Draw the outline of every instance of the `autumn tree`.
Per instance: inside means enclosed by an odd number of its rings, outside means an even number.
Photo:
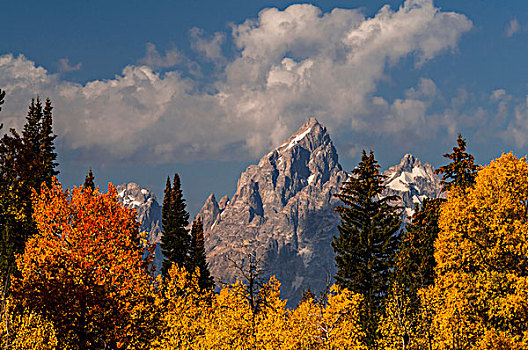
[[[209,302],[212,297],[213,299],[212,290],[202,290],[199,285],[197,276],[189,273],[186,269],[174,263],[167,272],[168,274],[161,284],[156,294],[155,303],[156,308],[161,311],[160,319],[161,323],[160,328],[160,333],[153,342],[151,349],[206,349],[206,339],[208,331],[209,321],[213,312],[209,307]]]
[[[390,204],[398,197],[392,196],[382,197],[384,176],[379,173],[379,167],[372,151],[368,156],[364,150],[358,167],[353,170],[337,196],[343,204],[335,207],[341,219],[338,229],[339,235],[333,239],[332,246],[336,254],[335,259],[338,270],[335,277],[338,285],[363,296],[365,305],[362,323],[367,331],[367,342],[372,346],[374,342],[381,303],[388,290],[389,284],[389,275],[394,266],[394,261],[398,240],[398,231],[401,225],[398,209]]]
[[[459,188],[450,193],[446,203],[442,208],[439,222],[441,231],[435,243],[436,275],[435,285],[424,292],[436,303],[432,328],[437,349],[523,349],[528,347],[528,329],[524,320],[528,319],[528,259],[528,204],[528,165],[525,158],[519,159],[511,154],[504,154],[479,172],[472,187],[466,190]]]
[[[167,180],[162,208],[162,229],[163,233],[160,246],[164,259],[162,267],[162,275],[168,276],[167,272],[173,263],[178,265],[183,268],[188,260],[188,256],[191,236],[190,236],[187,227],[189,223],[189,215],[186,209],[185,199],[183,197],[179,175],[175,173],[172,187],[168,177]]]
[[[148,299],[151,294],[151,280],[143,267],[142,248],[134,211],[123,207],[118,201],[116,190],[110,183],[108,194],[84,191],[80,188],[64,191],[55,179],[49,188],[44,184],[40,193],[34,196],[34,219],[39,232],[28,240],[23,254],[18,256],[16,263],[21,274],[13,279],[12,294],[15,304],[36,312],[52,322],[55,328],[60,348],[77,349],[144,348],[153,335],[152,327],[155,323]]]
[[[191,237],[188,260],[186,264],[186,267],[190,273],[194,273],[198,268],[198,284],[201,289],[214,289],[214,279],[210,274],[205,252],[203,224],[199,217],[193,221],[191,231]]]
[[[8,298],[8,302],[3,304],[0,316],[0,345],[2,349],[23,350],[31,349],[48,350],[56,350],[58,343],[56,333],[52,323],[37,312],[23,308],[15,308],[11,301],[11,298]]]

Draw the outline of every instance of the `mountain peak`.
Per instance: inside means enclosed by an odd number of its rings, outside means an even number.
[[[281,293],[293,305],[300,299],[303,289],[309,285],[316,290],[321,290],[325,287],[326,273],[333,270],[333,252],[330,243],[337,231],[338,217],[333,210],[338,201],[333,195],[347,176],[338,163],[338,155],[326,130],[315,118],[310,118],[285,142],[261,158],[257,164],[249,166],[239,177],[236,191],[231,198],[224,196],[217,205],[208,199],[200,212],[204,225],[208,261],[212,275],[223,281],[233,281],[236,277],[231,265],[232,260],[244,259],[244,255],[254,251],[264,263],[270,275],[276,275],[281,282]]]
[[[410,154],[405,154],[399,164],[391,167],[384,173],[386,180],[385,184],[386,188],[384,195],[397,195],[400,199],[399,206],[406,208],[404,212],[403,219],[408,221],[413,214],[415,205],[421,205],[425,198],[436,198],[442,195],[441,190],[440,179],[434,172],[434,168],[428,163],[424,164],[417,158]]]
[[[297,146],[301,146],[309,151],[312,151],[318,147],[323,143],[327,142],[331,142],[325,127],[321,124],[313,117],[311,117],[292,135],[283,143],[274,150],[283,153],[291,150]]]
[[[420,160],[409,153],[406,153],[402,159],[399,164],[399,167],[405,170],[411,170],[416,167],[422,167],[422,164]]]
[[[306,128],[312,127],[316,125],[321,125],[315,117],[310,117],[303,125],[300,129],[300,130]]]

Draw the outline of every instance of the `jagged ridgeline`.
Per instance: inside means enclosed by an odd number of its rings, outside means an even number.
[[[264,281],[274,274],[281,282],[281,296],[288,299],[289,306],[295,306],[302,296],[302,290],[309,288],[316,293],[324,289],[329,278],[335,274],[334,253],[330,243],[337,233],[338,215],[333,211],[339,200],[334,195],[348,175],[339,164],[337,152],[325,127],[312,117],[286,141],[260,159],[258,164],[249,166],[240,176],[235,194],[229,199],[226,195],[218,202],[212,193],[207,199],[199,214],[204,224],[207,255],[211,273],[219,282],[232,282],[238,275],[234,263],[243,263],[250,253],[259,259],[263,270],[261,276]],[[440,193],[440,181],[431,165],[423,163],[408,153],[399,164],[384,172],[387,177],[387,194],[398,194],[402,199],[400,205],[404,206],[404,218],[411,215],[415,205],[421,203],[425,197],[437,197]],[[118,190],[124,204],[138,209],[138,217],[144,230],[154,229],[150,236],[152,241],[159,241],[161,211],[158,203],[150,192],[134,184],[120,185]]]

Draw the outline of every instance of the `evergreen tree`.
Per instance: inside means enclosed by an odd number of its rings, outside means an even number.
[[[90,167],[89,171],[86,176],[85,179],[83,186],[84,189],[90,189],[92,192],[95,188],[95,184],[94,180],[95,178],[92,171],[92,168]]]
[[[162,209],[162,229],[163,233],[160,246],[164,259],[162,266],[162,273],[165,277],[170,267],[174,262],[180,267],[184,267],[187,260],[190,243],[190,236],[187,227],[189,223],[189,215],[186,210],[186,205],[183,197],[179,175],[175,173],[172,188],[168,177]]]
[[[40,187],[43,182],[50,184],[53,176],[58,175],[55,149],[53,144],[55,137],[52,130],[52,112],[51,101],[47,99],[44,111],[39,97],[31,102],[21,137],[16,130],[12,129],[0,139],[0,237],[0,268],[4,276],[14,268],[14,255],[23,251],[27,239],[37,231],[32,217],[33,211],[31,197],[33,189],[40,193]],[[3,91],[0,95],[3,101]]]
[[[401,225],[399,208],[390,205],[391,201],[397,200],[397,196],[380,197],[384,187],[383,182],[385,177],[379,173],[379,167],[372,151],[369,156],[363,151],[361,162],[353,171],[337,196],[343,203],[335,209],[339,214],[341,221],[338,227],[339,235],[332,241],[332,246],[336,254],[335,259],[338,270],[335,277],[338,285],[363,295],[365,306],[362,322],[367,334],[367,340],[370,345],[374,345],[378,317],[382,301],[386,294],[389,286],[389,275],[394,266],[394,259],[399,240],[397,235]]]
[[[470,154],[466,152],[466,139],[462,138],[462,136],[459,132],[457,140],[457,146],[453,147],[453,153],[444,154],[443,157],[453,160],[450,164],[438,168],[435,172],[438,174],[443,174],[442,179],[443,191],[452,190],[454,186],[461,188],[466,188],[474,183],[476,174],[480,166],[474,164],[474,157]]]
[[[42,165],[42,182],[46,182],[47,186],[51,186],[51,181],[52,177],[58,175],[59,172],[55,168],[59,165],[56,163],[57,155],[55,151],[54,141],[57,136],[53,134],[52,125],[53,120],[52,113],[53,108],[49,98],[47,98],[43,112],[43,116],[41,124],[40,137],[40,150]]]
[[[1,112],[2,108],[1,106],[4,104],[5,92],[5,91],[0,89],[0,110]],[[0,131],[3,127],[3,123],[0,123]]]
[[[187,270],[192,274],[198,267],[200,275],[198,282],[199,287],[203,290],[208,289],[214,289],[214,280],[210,274],[206,257],[204,242],[204,233],[201,218],[198,217],[197,219],[193,221],[191,231],[191,237],[188,261],[186,265]]]
[[[426,198],[423,202],[421,209],[417,207],[410,223],[406,225],[405,230],[402,234],[401,242],[396,261],[397,268],[395,271],[398,281],[415,295],[418,289],[426,287],[434,283],[434,268],[436,264],[434,257],[434,243],[440,231],[438,224],[440,213],[440,207],[446,200],[442,198],[430,199]]]

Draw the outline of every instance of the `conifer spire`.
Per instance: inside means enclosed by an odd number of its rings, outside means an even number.
[[[202,221],[200,216],[193,221],[191,231],[191,237],[189,253],[189,259],[186,268],[190,273],[194,273],[197,268],[199,271],[199,276],[198,283],[201,289],[210,289],[214,288],[214,280],[210,274],[206,257],[204,241],[204,233]]]
[[[372,151],[369,156],[363,151],[361,161],[353,171],[336,196],[344,203],[335,209],[339,214],[341,221],[338,227],[338,236],[333,239],[332,246],[336,254],[335,259],[338,270],[335,276],[336,281],[339,286],[363,295],[365,304],[364,313],[361,321],[367,333],[367,342],[372,346],[376,337],[377,322],[381,308],[381,303],[388,290],[389,284],[389,275],[394,266],[394,259],[399,240],[398,233],[401,223],[398,207],[391,206],[391,202],[397,199],[397,196],[379,197],[385,188],[383,184],[385,176],[379,173],[379,167]]]
[[[48,186],[51,186],[51,181],[52,177],[57,175],[59,172],[55,169],[58,164],[56,163],[57,155],[55,151],[54,141],[57,136],[53,134],[52,126],[53,120],[52,112],[53,108],[50,99],[47,97],[44,108],[41,125],[40,136],[40,149],[43,165],[43,178],[42,180],[46,182]]]
[[[434,172],[437,174],[443,174],[442,179],[443,191],[451,190],[455,187],[462,188],[466,188],[474,183],[476,174],[480,166],[474,164],[474,157],[470,154],[466,152],[466,138],[465,140],[459,132],[457,140],[457,146],[453,147],[453,152],[445,154],[442,156],[453,161],[450,164],[440,167]]]
[[[83,186],[84,189],[90,189],[92,192],[95,188],[95,178],[92,171],[92,168],[90,167],[88,172],[86,175],[85,180]]]
[[[163,233],[160,244],[163,256],[165,257],[162,267],[162,274],[166,276],[170,266],[174,263],[183,268],[188,258],[188,252],[190,244],[190,236],[186,227],[188,226],[189,215],[186,210],[185,200],[183,197],[179,175],[175,173],[172,188],[168,177],[162,209],[162,227]]]

